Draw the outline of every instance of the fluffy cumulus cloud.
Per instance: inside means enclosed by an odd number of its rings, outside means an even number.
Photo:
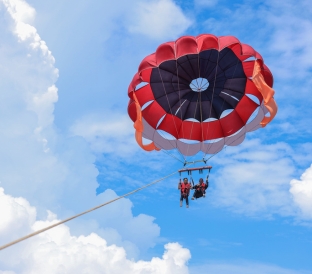
[[[268,9],[264,12],[266,24],[271,24],[269,25],[275,29],[272,33],[271,39],[269,39],[269,48],[277,54],[278,58],[278,67],[274,67],[278,77],[286,79],[297,77],[302,79],[308,76],[312,67],[312,50],[309,45],[312,43],[312,39],[310,32],[312,25],[311,19],[312,13],[311,5],[309,1],[301,1],[299,5],[297,1],[279,2],[281,1],[267,1]]]
[[[1,154],[0,158],[1,168],[1,180],[6,189],[18,192],[22,191],[26,195],[36,188],[40,190],[40,185],[45,176],[43,168],[49,166],[60,170],[59,175],[63,169],[49,149],[53,144],[55,136],[52,131],[54,119],[53,115],[54,105],[58,98],[57,89],[54,84],[58,76],[58,71],[54,66],[54,58],[38,34],[35,28],[28,23],[33,20],[35,12],[25,1],[1,1],[1,14],[4,18],[0,28],[1,38],[0,45],[1,49],[0,54],[1,63],[0,68],[0,110]],[[26,183],[29,188],[22,188]],[[56,182],[59,180],[56,174]]]
[[[290,183],[291,185],[290,192],[292,195],[295,203],[299,208],[303,218],[307,219],[311,219],[312,217],[312,164],[302,175],[299,180],[293,179]]]
[[[205,21],[204,26],[206,30],[218,35],[232,35],[236,36],[244,43],[249,44],[262,54],[266,63],[270,68],[276,80],[280,79],[283,81],[291,79],[289,90],[287,94],[292,94],[294,81],[296,79],[304,80],[308,80],[311,71],[312,63],[312,50],[310,46],[312,38],[310,36],[312,11],[310,1],[304,0],[299,2],[294,0],[287,1],[267,0],[258,5],[250,5],[250,1],[241,1],[232,6],[228,6],[228,2],[219,1],[218,10],[212,14],[212,16]],[[205,1],[195,0],[199,5],[201,2],[210,3],[210,1]],[[254,39],[256,33],[257,39]],[[279,87],[286,89],[288,87]]]
[[[25,198],[14,198],[14,206],[2,217],[4,221],[0,224],[3,240],[9,240],[7,228],[12,230],[9,237],[15,238],[29,232],[30,227],[29,223],[34,223],[34,217],[45,218],[47,209],[57,213],[60,218],[64,218],[92,207],[117,197],[114,191],[108,190],[96,197],[97,179],[98,171],[94,165],[96,158],[86,141],[81,136],[67,136],[61,133],[55,128],[53,111],[55,103],[58,99],[58,91],[55,85],[58,75],[58,71],[55,67],[53,55],[39,35],[36,29],[30,24],[34,20],[35,10],[24,1],[20,0],[0,1],[0,12],[1,16],[0,33],[1,38],[0,45],[0,176],[1,187],[12,196]],[[90,234],[93,230],[101,237],[108,237],[107,244],[117,243],[123,247],[129,258],[136,257],[141,252],[155,245],[160,229],[151,216],[141,214],[134,216],[131,209],[133,205],[129,200],[124,199],[113,205],[108,206],[109,210],[103,213],[96,212],[76,222],[72,237],[78,237],[82,234]],[[106,128],[95,126],[90,132],[107,136],[107,130],[114,132],[121,128],[123,123]],[[19,222],[11,226],[13,216],[19,217]],[[28,200],[37,208],[37,216],[34,212],[34,208],[29,206]],[[8,199],[1,195],[4,203]],[[139,232],[136,227],[142,228]],[[18,228],[25,227],[23,231]]]
[[[217,164],[222,163],[223,168],[218,170],[214,177],[213,190],[213,203],[218,206],[226,207],[234,211],[253,216],[269,217],[273,214],[279,214],[285,216],[294,216],[299,217],[296,209],[298,204],[305,214],[311,218],[311,197],[312,193],[311,182],[311,171],[309,168],[302,176],[301,181],[293,180],[295,171],[296,159],[291,155],[295,155],[293,150],[287,143],[280,143],[268,145],[263,145],[259,139],[247,140],[239,146],[225,151],[215,160]]]
[[[109,205],[108,205],[106,209],[93,213],[93,215],[90,219],[81,221],[80,226],[75,230],[79,233],[83,233],[95,231],[100,235],[106,238],[110,244],[117,243],[126,247],[131,254],[132,257],[137,257],[140,250],[141,251],[145,251],[149,248],[154,246],[160,233],[160,227],[154,223],[155,218],[144,214],[140,214],[136,216],[133,215],[132,210],[133,205],[131,201],[127,199],[123,199]],[[115,199],[118,197],[114,191],[110,190],[106,190],[106,191],[93,199],[98,202],[97,204]],[[91,223],[89,227],[88,226],[89,221]]]
[[[130,32],[142,34],[147,36],[153,39],[171,39],[177,36],[182,33],[191,25],[191,21],[184,14],[180,7],[175,4],[173,0],[155,0],[151,1],[142,1],[138,2],[131,17],[128,28]]]
[[[131,273],[135,274],[146,273],[160,274],[167,273],[188,273],[187,261],[190,259],[190,253],[188,249],[184,248],[179,243],[170,243],[166,244],[164,253],[161,258],[155,257],[148,261],[139,261],[129,260],[125,249],[114,244],[108,244],[106,240],[95,233],[91,233],[88,235],[73,236],[68,226],[63,224],[16,245],[7,248],[1,251],[0,264],[3,273],[117,273]],[[15,198],[9,195],[5,194],[3,188],[0,188],[0,202],[1,208],[0,217],[2,221],[0,225],[0,239],[2,244],[12,238],[12,234],[23,234],[32,232],[48,226],[58,221],[56,215],[50,212],[45,220],[36,220],[36,208],[30,205],[26,199],[22,198]]]
[[[13,240],[19,236],[19,233],[22,229],[26,234],[30,231],[29,229],[34,222],[36,218],[36,209],[30,206],[29,202],[23,198],[14,198],[8,195],[4,195],[4,189],[0,187],[0,200],[1,216],[0,233],[1,245],[6,241]]]
[[[119,114],[113,111],[107,110],[107,113],[112,113],[112,115],[99,115],[95,114],[86,116],[78,120],[71,126],[70,131],[74,136],[82,136],[90,145],[93,151],[97,153],[111,153],[113,152],[120,155],[124,155],[134,151],[138,147],[133,143],[135,142],[133,137],[134,133],[133,126],[129,119],[128,115],[123,114]]]
[[[0,165],[0,240],[2,244],[76,213],[118,197],[114,191],[108,189],[96,197],[98,171],[94,165],[96,158],[95,153],[133,153],[133,128],[127,116],[119,115],[104,121],[98,114],[86,116],[78,120],[71,128],[72,136],[66,136],[55,129],[54,120],[54,106],[58,99],[58,91],[56,84],[58,73],[53,55],[32,24],[36,11],[23,0],[0,0]],[[139,253],[155,245],[161,231],[153,217],[144,214],[134,215],[132,211],[133,204],[127,199],[121,199],[102,210],[49,231],[3,251],[0,258],[0,273],[83,273],[188,273],[187,262],[190,258],[190,252],[177,243],[166,244],[163,256],[146,261],[135,260]],[[240,213],[260,216],[278,213],[285,216],[294,215],[299,207],[304,218],[311,218],[311,168],[306,171],[299,180],[293,180],[295,156],[292,148],[284,142],[266,146],[256,139],[252,141],[247,140],[240,146],[227,151],[214,161],[222,166],[216,173],[214,185],[210,188],[214,192],[211,200],[217,206],[223,206]],[[149,2],[140,1],[130,7],[131,12],[124,19],[129,32],[157,39],[172,39],[187,29],[191,23],[180,8],[171,0],[154,0]],[[309,60],[305,60],[305,69],[310,67]],[[294,50],[307,51],[299,46]],[[308,28],[309,24],[304,24],[304,30]]]
[[[96,185],[95,177],[98,173],[92,163],[94,159],[84,141],[74,138],[69,139],[57,134],[55,130],[53,113],[54,105],[58,98],[58,93],[55,83],[58,77],[58,71],[54,65],[54,58],[35,28],[28,23],[35,12],[25,1],[1,1],[1,12],[4,18],[0,28],[1,35],[0,70],[0,125],[0,148],[1,152],[0,159],[1,183],[9,193],[23,196],[37,204],[54,205],[67,195],[77,177],[93,183],[94,189]],[[80,185],[80,190],[91,195],[92,189],[88,191],[86,183]],[[82,197],[82,192],[77,198]]]

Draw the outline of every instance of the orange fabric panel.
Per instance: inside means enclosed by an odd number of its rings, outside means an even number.
[[[254,67],[252,79],[258,89],[262,95],[265,103],[268,103],[270,100],[274,95],[274,90],[270,87],[267,85],[261,72],[261,68],[257,60],[254,65]]]
[[[252,79],[254,83],[263,97],[265,106],[268,110],[270,114],[270,117],[264,117],[260,124],[261,124],[262,127],[265,127],[275,116],[277,112],[277,106],[275,101],[273,98],[274,94],[274,90],[269,86],[267,84],[261,72],[261,68],[257,59],[254,66],[254,70]]]
[[[154,142],[150,143],[151,144],[145,145],[143,144],[142,133],[143,135],[144,128],[142,120],[142,115],[141,108],[137,99],[135,93],[133,93],[133,96],[136,108],[137,116],[137,118],[134,124],[135,132],[135,137],[138,144],[143,150],[147,151],[151,151],[155,150],[159,151],[160,149],[155,146]]]
[[[272,99],[266,104],[265,105],[268,110],[269,110],[270,116],[271,117],[264,117],[262,121],[260,123],[262,127],[264,127],[273,119],[277,112],[278,107],[277,106],[276,102],[275,102],[274,98],[270,98]]]

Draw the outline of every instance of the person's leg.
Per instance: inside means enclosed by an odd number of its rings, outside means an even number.
[[[182,207],[183,203],[183,195],[181,193],[180,200],[180,207]]]
[[[186,207],[188,208],[189,207],[188,194],[185,198],[186,202]]]

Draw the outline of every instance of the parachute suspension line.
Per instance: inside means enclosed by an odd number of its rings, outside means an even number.
[[[193,119],[195,120],[197,110],[199,102],[200,102],[200,106],[201,104],[201,92],[199,92],[198,97],[196,103],[195,112],[194,110],[194,115]],[[190,140],[192,135],[193,132],[194,124],[196,122],[192,121],[192,125],[190,135]],[[199,67],[199,53],[198,55],[198,70],[200,76]],[[186,153],[187,155],[190,147],[190,144],[188,144],[187,149],[187,153]],[[198,79],[196,79],[197,86],[199,86]],[[191,67],[193,71],[193,72],[195,76],[195,72],[192,67]],[[198,78],[200,78],[199,76]]]
[[[204,140],[204,137],[202,125],[203,121],[202,112],[202,102],[201,93],[199,93],[200,103],[200,119],[201,131],[201,135],[202,139],[201,142],[205,141]],[[201,76],[200,67],[200,62],[199,53],[198,56],[198,78],[202,77]],[[200,86],[202,85],[203,79],[204,78],[201,78],[201,82]],[[204,160],[204,157],[203,158]]]
[[[183,161],[177,157],[171,154],[164,149],[161,149],[161,151],[165,153],[178,161],[184,164],[185,164],[185,161]]]
[[[178,85],[178,91],[179,101],[178,101],[180,104],[178,111],[180,111],[180,118],[182,122],[181,124],[182,130],[183,133],[183,127],[182,112],[181,108],[184,103],[184,101],[182,104],[181,99],[181,92],[180,87],[179,74],[179,70],[178,65],[177,58],[175,58],[176,60],[176,70]],[[186,162],[186,158],[184,156],[179,150],[178,148],[177,151],[181,154],[184,159],[184,162]],[[175,44],[175,53],[176,51],[176,42]],[[178,136],[179,138],[179,134],[177,134]]]
[[[178,150],[177,150],[179,154],[183,157],[183,160],[182,160],[166,151],[166,149],[165,149],[158,143],[157,142],[157,147],[159,147],[163,153],[165,153],[171,157],[184,164],[186,161],[186,160],[182,153]],[[170,143],[171,144],[173,149],[176,149],[176,147],[175,147]]]
[[[171,154],[158,143],[157,142],[157,147],[158,147],[162,150],[159,150],[166,154],[180,162],[184,164],[186,161],[186,160],[182,153],[178,150],[177,150],[179,154],[183,157],[183,160],[179,159],[179,158],[172,154]],[[170,141],[170,145],[171,144],[173,149],[176,149],[176,147],[174,147],[171,143]]]
[[[234,77],[234,75],[236,71],[239,61],[239,58],[236,63],[234,73],[233,71],[231,79],[235,78]],[[225,100],[223,100],[221,108],[222,110]],[[206,151],[203,156],[203,158],[205,158],[207,154]],[[212,145],[213,144],[209,145],[208,146],[208,151]]]
[[[167,101],[170,111],[171,115],[174,116],[172,111],[168,97],[168,96],[163,80],[162,75],[161,75],[159,66],[158,65],[158,69],[161,81],[165,92]],[[175,120],[173,118],[174,125],[177,135],[178,137],[179,135],[179,134]],[[182,156],[185,161],[186,161],[186,159],[183,154],[179,152]],[[175,147],[172,145],[173,148],[177,148]],[[170,143],[171,145],[171,142]]]
[[[58,222],[54,224],[39,230],[33,233],[27,235],[23,237],[9,243],[2,246],[0,246],[0,250],[2,250],[18,243],[34,236],[53,228],[57,226],[65,223],[76,218],[96,210],[123,198],[131,195],[146,188],[151,186],[164,180],[178,173],[178,171],[174,172],[161,178],[143,186],[137,189],[127,193],[123,195],[109,201],[97,206],[78,214]]]
[[[182,112],[181,108],[183,104],[181,101],[181,93],[180,86],[179,75],[179,71],[177,59],[176,60],[176,70],[178,85],[178,93],[180,106],[179,107],[178,112],[180,112],[180,118],[182,122],[181,126],[182,128],[182,133],[183,131],[183,127]],[[175,47],[175,51],[176,53],[176,49]],[[176,48],[176,43],[175,46]]]
[[[178,150],[177,150],[179,154],[183,157],[183,160],[182,160],[166,151],[166,149],[165,149],[158,143],[157,142],[157,147],[159,147],[163,153],[165,153],[171,157],[184,164],[186,161],[186,160],[182,153]],[[174,147],[171,143],[170,141],[170,145],[171,144],[173,149],[176,149],[176,147]]]
[[[202,139],[201,142],[204,142],[204,136],[203,127],[202,129],[203,123],[202,125],[203,121],[202,108],[202,102],[201,93],[199,93],[200,101],[200,117],[201,131],[201,135]],[[202,77],[201,76],[200,67],[200,62],[199,53],[198,56],[198,78]],[[207,161],[205,160],[205,156],[204,154],[202,161],[206,164]],[[203,78],[201,78],[201,85],[203,81]],[[208,85],[209,87],[209,82]],[[210,168],[209,171],[210,173]]]
[[[194,114],[194,118],[193,118],[195,121],[196,113],[197,109],[200,98],[199,96],[198,96],[195,109]],[[192,125],[190,133],[190,140],[192,135],[193,132],[194,124],[196,122],[192,121]],[[190,147],[190,144],[188,144],[187,149],[187,153],[186,153],[187,155]]]
[[[210,118],[213,106],[213,102],[215,89],[217,73],[218,69],[219,57],[220,53],[219,46],[220,45],[219,40],[219,36],[218,38],[218,55],[217,59],[215,75],[214,80],[212,96],[211,101],[210,108],[210,112],[208,118]],[[209,150],[211,146],[210,144],[210,146],[208,145],[204,155],[203,157],[204,159],[207,154],[207,150]],[[206,132],[207,136],[208,136],[210,124],[209,122],[208,125]]]
[[[185,163],[186,159],[185,156],[178,150],[180,149],[177,149],[178,153],[183,157]],[[175,147],[175,149],[176,149],[176,148]]]

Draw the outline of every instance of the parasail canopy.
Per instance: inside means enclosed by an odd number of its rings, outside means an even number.
[[[269,69],[265,64],[261,55],[250,46],[242,43],[236,38],[232,36],[223,36],[219,37],[209,34],[203,34],[196,37],[190,36],[184,36],[173,42],[168,42],[160,45],[154,53],[144,58],[141,63],[129,86],[128,93],[129,98],[128,113],[134,123],[136,140],[142,149],[149,151],[162,149],[167,150],[176,149],[186,156],[194,155],[201,150],[206,154],[214,154],[218,152],[226,145],[238,145],[244,140],[246,133],[267,125],[274,117],[277,111],[277,106],[274,100],[273,77]],[[147,144],[143,144],[143,138],[151,141]]]

